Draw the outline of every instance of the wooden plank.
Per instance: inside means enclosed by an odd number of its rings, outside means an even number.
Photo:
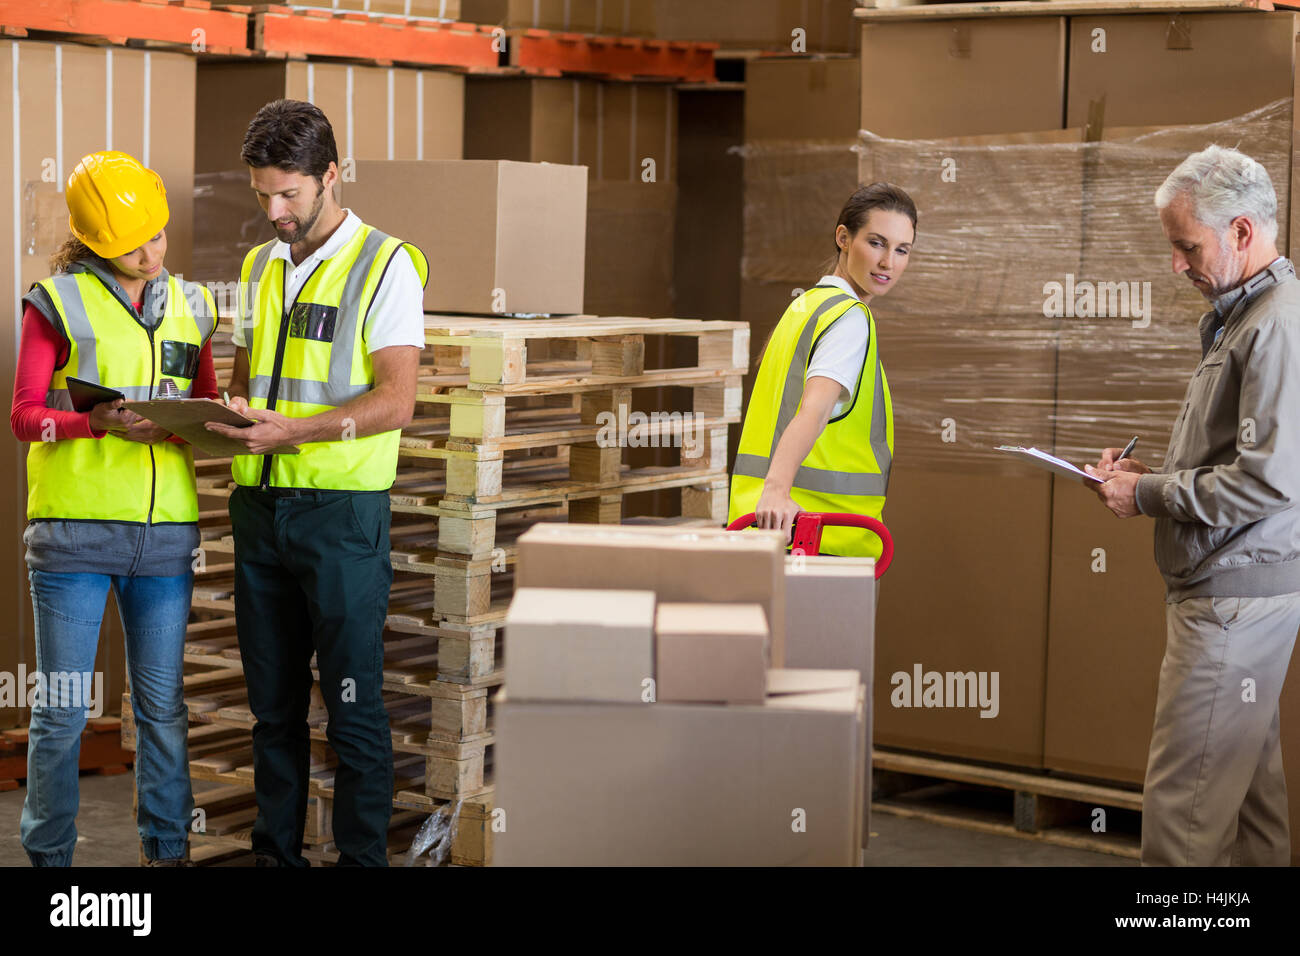
[[[1028,792],[1101,806],[1140,811],[1142,807],[1142,792],[1114,787],[1028,773],[1021,771],[1000,769],[923,756],[874,750],[872,760],[873,768],[972,784]]]

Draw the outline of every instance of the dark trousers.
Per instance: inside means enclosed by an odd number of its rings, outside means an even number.
[[[302,850],[309,782],[310,745],[307,721],[312,680],[310,661],[314,649],[328,716],[327,738],[338,758],[334,784],[333,831],[342,864],[384,866],[393,792],[393,759],[388,717],[382,698],[382,635],[392,577],[389,540],[390,510],[388,493],[321,491],[288,498],[239,486],[229,502],[236,554],[235,593],[237,631],[252,712],[256,719],[253,734],[254,776],[258,813],[252,835],[253,850],[273,855],[281,865],[307,866]]]

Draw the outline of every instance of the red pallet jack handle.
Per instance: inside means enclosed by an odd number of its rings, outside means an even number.
[[[792,552],[818,556],[823,527],[857,527],[871,531],[881,539],[882,553],[875,566],[875,579],[881,578],[887,570],[892,560],[894,549],[892,537],[884,524],[876,519],[864,516],[841,513],[800,512],[795,516],[792,546]],[[755,514],[751,513],[738,518],[727,526],[729,531],[740,531],[752,526],[756,520]]]

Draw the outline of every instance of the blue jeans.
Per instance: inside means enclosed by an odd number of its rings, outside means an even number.
[[[193,573],[167,577],[48,572],[31,569],[29,573],[34,612],[37,669],[43,676],[58,673],[86,674],[94,672],[97,644],[109,586],[114,589],[126,638],[126,657],[137,736],[135,768],[138,798],[137,825],[147,859],[170,859],[185,856],[193,805],[187,748],[188,716],[182,693],[184,639],[193,589]],[[87,720],[86,706],[96,703],[83,694],[74,699],[52,693],[32,707],[28,741],[28,780],[20,828],[22,842],[34,866],[70,866],[77,838],[75,820],[79,805],[78,767],[81,735]]]

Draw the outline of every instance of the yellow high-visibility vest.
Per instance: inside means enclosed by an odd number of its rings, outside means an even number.
[[[395,254],[409,254],[423,285],[428,279],[428,263],[418,248],[363,224],[335,254],[318,265],[292,303],[284,303],[285,259],[271,256],[274,241],[253,248],[243,262],[239,294],[241,322],[249,357],[249,409],[268,408],[290,417],[305,417],[338,407],[373,389],[374,372],[361,330],[383,276]],[[387,490],[396,477],[400,430],[396,429],[368,436],[302,444],[298,455],[236,455],[232,467],[234,481],[243,486],[343,490]]]
[[[110,387],[139,402],[156,397],[161,379],[170,378],[182,397],[190,397],[201,351],[215,330],[217,312],[209,290],[169,275],[163,316],[156,328],[148,329],[93,273],[64,273],[39,281],[55,309],[70,350],[67,362],[53,374],[45,403],[54,409],[73,410],[66,378],[73,377]],[[32,441],[27,455],[28,519],[96,520],[154,524],[197,522],[198,512],[192,451],[189,446],[165,441],[150,445],[127,440],[109,432],[101,438]]]
[[[806,511],[861,514],[880,519],[884,505],[893,451],[893,414],[887,380],[878,356],[876,328],[870,311],[865,305],[870,329],[869,346],[850,406],[829,421],[796,474],[790,497]],[[770,463],[781,437],[800,408],[810,358],[827,329],[860,301],[835,286],[815,286],[793,301],[774,330],[761,361],[743,425],[731,484],[729,522],[756,510]],[[873,533],[857,528],[825,527],[822,537],[821,552],[844,556],[881,556],[881,544]]]

